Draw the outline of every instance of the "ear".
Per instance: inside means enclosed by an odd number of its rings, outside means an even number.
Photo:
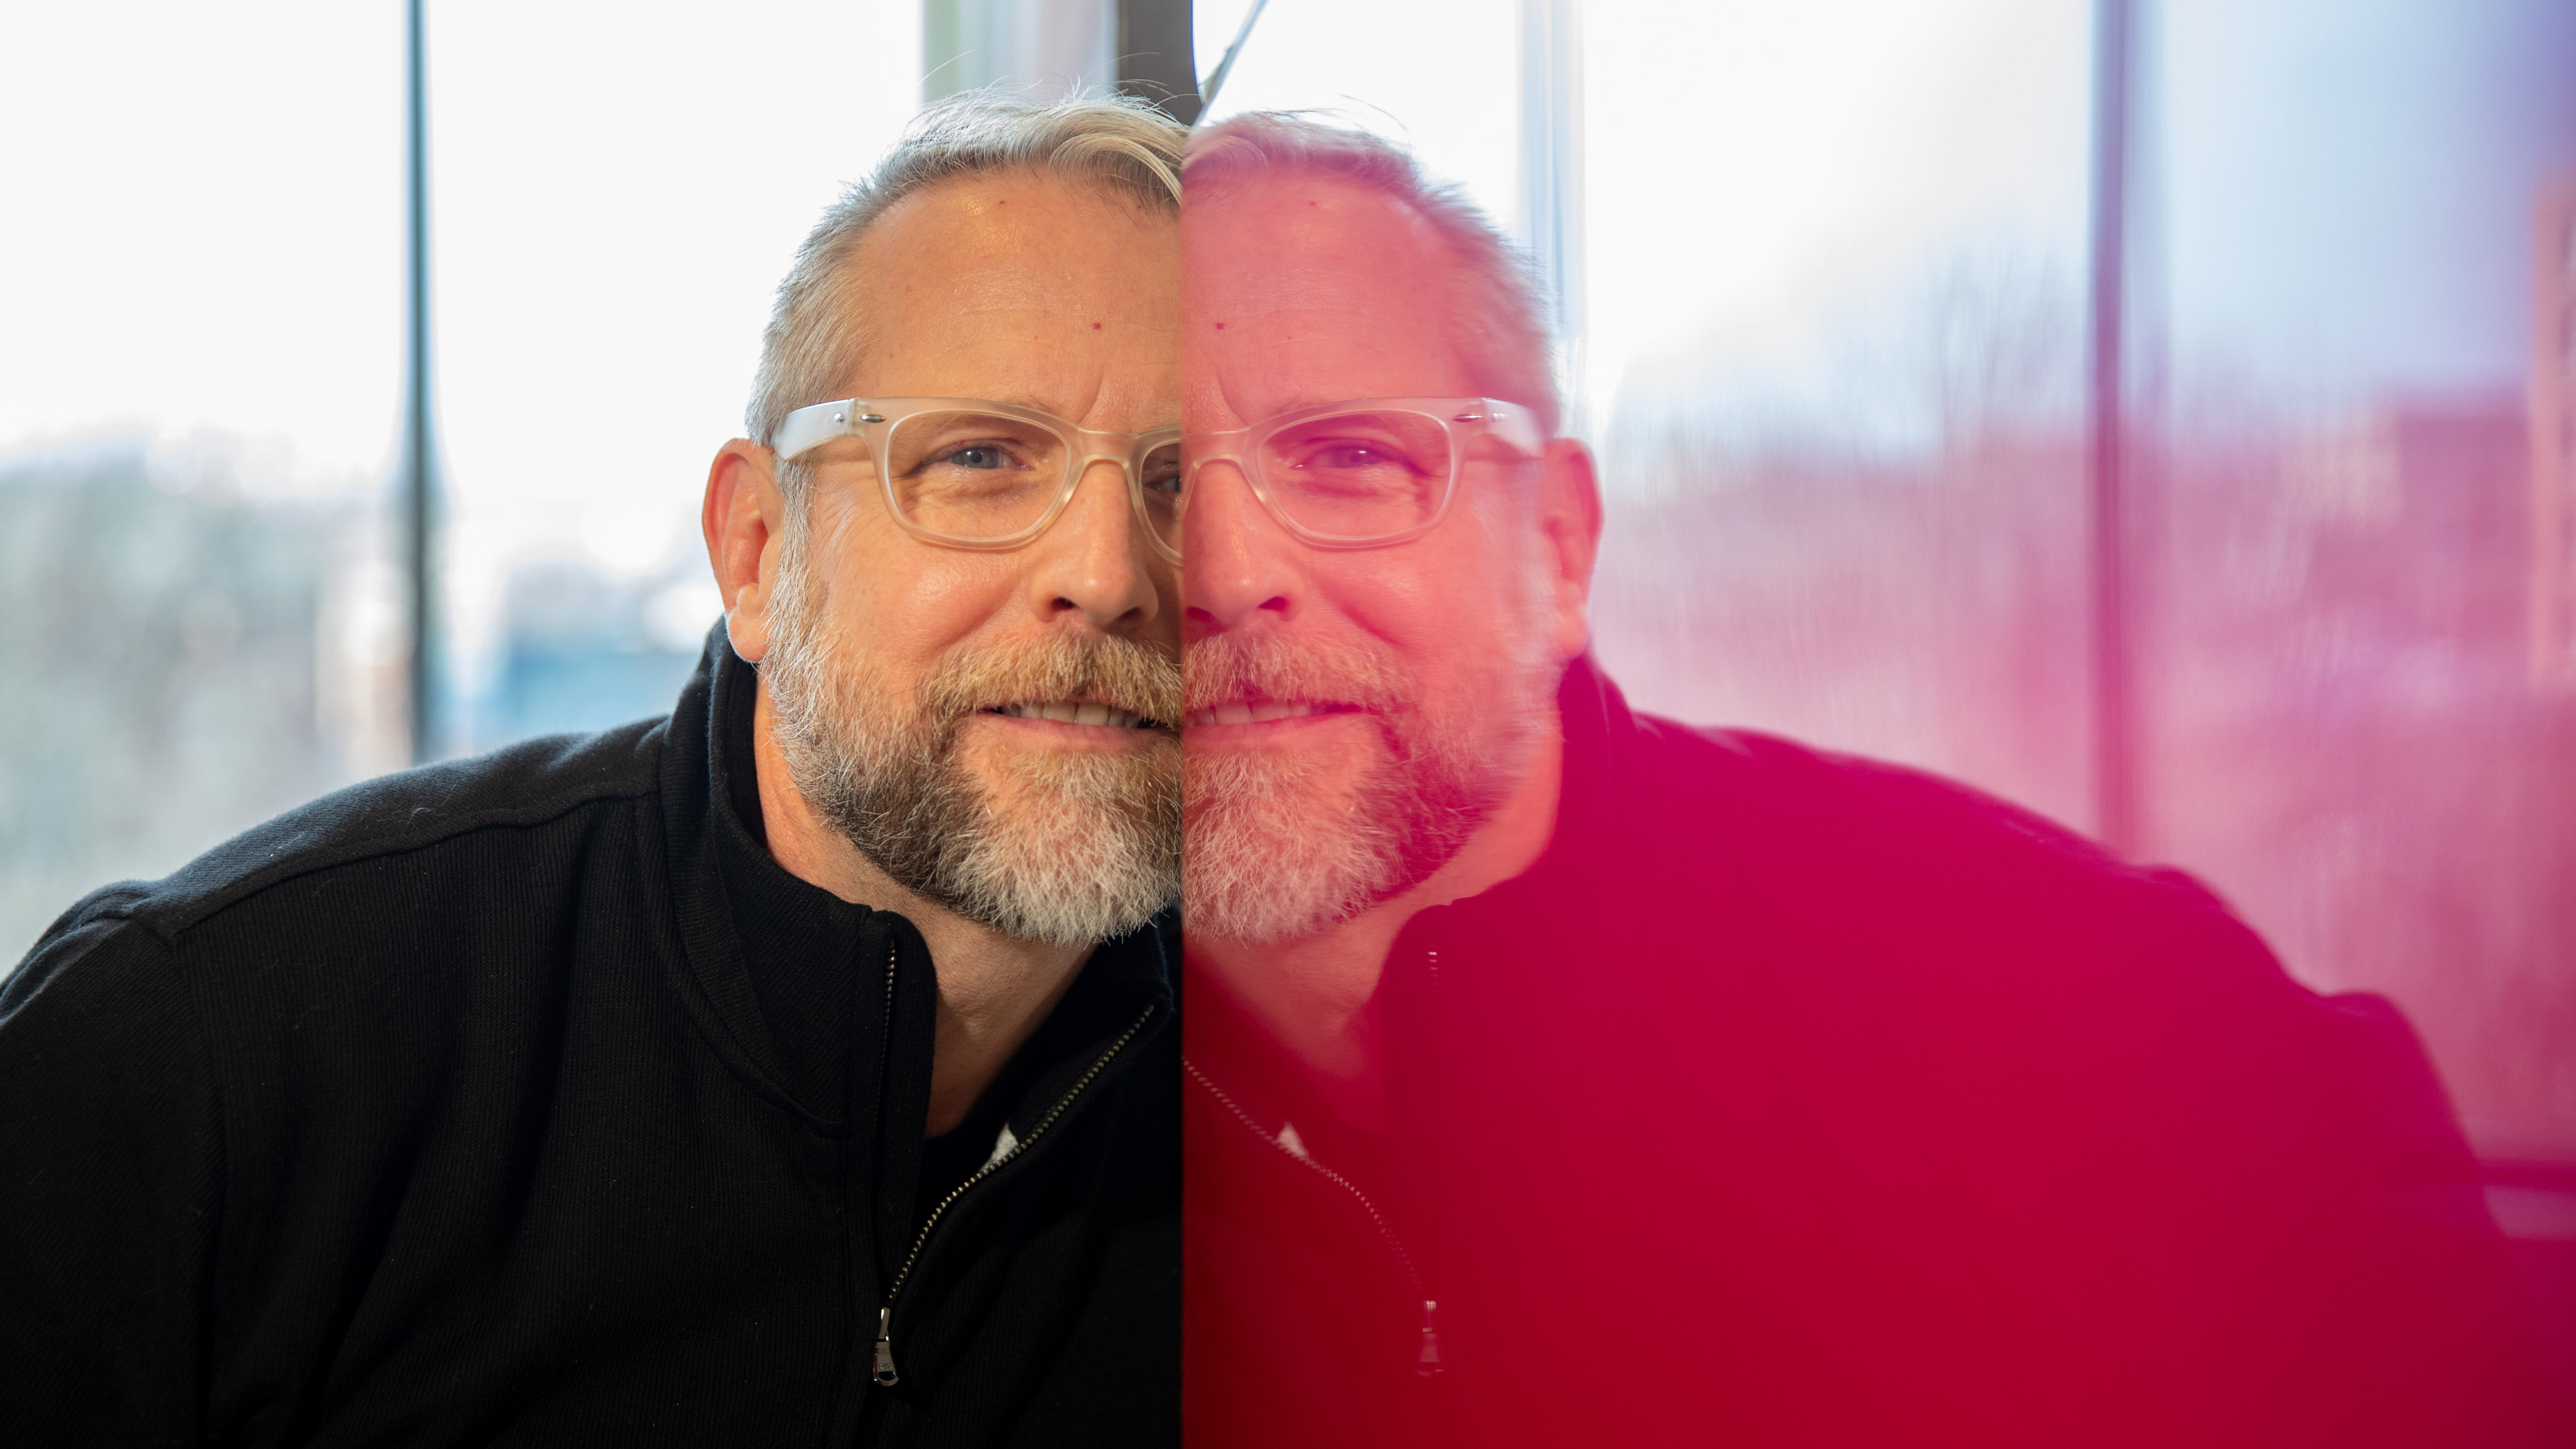
[[[1594,462],[1587,448],[1578,440],[1559,438],[1550,441],[1543,461],[1537,522],[1546,552],[1547,573],[1552,587],[1548,613],[1551,644],[1559,658],[1571,659],[1589,646],[1588,602],[1603,520]]]
[[[729,637],[736,654],[747,662],[758,663],[766,652],[768,615],[778,550],[787,523],[784,497],[776,482],[772,451],[743,438],[727,442],[712,462],[702,509],[702,530],[717,583],[724,599]]]

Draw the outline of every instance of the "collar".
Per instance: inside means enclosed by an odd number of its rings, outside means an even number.
[[[1555,817],[1547,846],[1527,870],[1474,896],[1416,913],[1414,923],[1435,923],[1451,915],[1514,911],[1529,902],[1553,910],[1569,899],[1590,899],[1604,882],[1617,842],[1609,823],[1638,724],[1623,695],[1587,651],[1568,664],[1560,680],[1556,702],[1562,735],[1561,777]],[[1415,934],[1410,922],[1401,936]]]
[[[838,1130],[866,1110],[855,1090],[862,1081],[884,1081],[889,1111],[910,1112],[913,1095],[926,1099],[936,997],[935,971],[917,929],[902,915],[847,902],[779,866],[766,849],[752,745],[757,672],[736,655],[719,620],[671,721],[664,765],[664,819],[672,896],[688,958],[693,999],[734,1066],[768,1094],[825,1130]],[[1133,1021],[1148,1003],[1172,1006],[1178,927],[1162,918],[1096,949],[1064,999],[988,1090],[990,1094],[1044,1090],[1067,1063]],[[891,1039],[881,1010],[889,968],[895,969],[898,1002]],[[892,1072],[852,1071],[857,1060],[887,1063]],[[1015,1123],[1021,1104],[1004,1096]]]
[[[733,654],[728,642],[716,646],[711,711],[708,800],[710,836],[746,970],[785,1083],[802,1100],[823,1104],[839,1096],[853,1027],[854,997],[849,973],[881,962],[884,925],[869,907],[850,903],[780,867],[768,852],[754,759],[756,673]]]

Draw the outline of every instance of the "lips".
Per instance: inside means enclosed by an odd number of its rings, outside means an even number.
[[[1259,702],[1232,701],[1184,714],[1184,728],[1261,723],[1348,711],[1349,706],[1333,703],[1264,700]]]
[[[1096,701],[1049,700],[1010,703],[988,707],[984,712],[1015,718],[1040,719],[1072,724],[1128,729],[1160,729],[1159,722],[1140,714]]]
[[[1280,742],[1322,725],[1298,726],[1294,721],[1327,715],[1363,715],[1390,718],[1414,711],[1419,695],[1418,681],[1391,649],[1367,637],[1287,637],[1272,626],[1253,630],[1219,630],[1185,641],[1182,663],[1185,689],[1179,717],[1184,729],[1214,729],[1211,745],[1229,740],[1248,745],[1269,735],[1256,730],[1237,735],[1227,727],[1275,724]]]

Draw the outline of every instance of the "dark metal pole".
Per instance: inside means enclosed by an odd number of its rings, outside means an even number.
[[[2127,853],[2137,845],[2137,779],[2134,728],[2134,685],[2127,616],[2124,369],[2125,252],[2130,146],[2133,6],[2130,0],[2096,0],[2091,218],[2090,335],[2087,429],[2092,568],[2091,631],[2093,755],[2097,835],[2115,852]]]
[[[1198,86],[1199,114],[1203,116],[1214,106],[1231,71],[1269,0],[1253,0],[1242,21],[1235,36],[1223,53],[1217,66]]]
[[[401,445],[401,498],[409,611],[408,707],[411,756],[416,764],[435,757],[433,507],[433,462],[428,283],[428,220],[423,0],[407,0],[407,374]]]
[[[1189,0],[1116,0],[1117,90],[1152,102],[1185,126],[1194,122],[1201,108],[1194,46],[1193,7]]]

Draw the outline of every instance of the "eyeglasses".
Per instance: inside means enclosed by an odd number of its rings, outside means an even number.
[[[877,398],[826,402],[797,409],[783,418],[771,444],[780,460],[792,460],[842,436],[860,437],[870,445],[886,504],[899,527],[929,542],[965,549],[1010,550],[1031,543],[1060,516],[1092,462],[1108,461],[1122,466],[1137,519],[1158,552],[1176,564],[1180,557],[1181,432],[1175,428],[1128,434],[1084,429],[1042,410],[964,398]]]
[[[1399,398],[1356,400],[1297,410],[1244,429],[1186,435],[1179,503],[1185,512],[1207,463],[1234,463],[1261,504],[1288,533],[1314,548],[1349,549],[1388,546],[1420,537],[1439,524],[1470,461],[1523,462],[1543,456],[1547,441],[1535,413],[1520,405],[1485,398]]]
[[[1546,440],[1535,413],[1517,404],[1484,398],[1359,399],[1292,411],[1249,428],[1183,435],[1177,428],[1130,434],[1085,429],[1043,410],[964,398],[843,399],[796,409],[781,421],[772,445],[781,461],[793,460],[837,438],[858,437],[869,444],[885,501],[898,526],[928,542],[965,549],[1010,550],[1032,543],[1060,516],[1092,462],[1115,462],[1124,470],[1135,515],[1157,551],[1175,564],[1181,559],[1181,521],[1206,463],[1235,464],[1262,505],[1288,533],[1311,546],[1330,549],[1381,547],[1420,537],[1439,524],[1470,461],[1524,461],[1543,456]]]

